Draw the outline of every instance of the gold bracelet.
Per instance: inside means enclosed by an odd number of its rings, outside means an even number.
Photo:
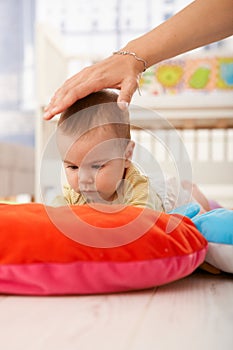
[[[113,52],[113,56],[114,54],[121,55],[130,55],[132,56],[137,60],[143,63],[144,65],[144,69],[143,71],[144,73],[147,68],[147,63],[144,59],[137,56],[135,52],[126,51],[118,50],[120,51]]]

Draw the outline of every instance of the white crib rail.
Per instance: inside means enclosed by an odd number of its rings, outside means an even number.
[[[177,130],[183,143],[181,146],[180,155],[177,160],[182,161],[182,148],[184,147],[187,151],[194,170],[193,178],[195,182],[210,184],[233,184],[233,129],[224,129],[193,129]],[[157,138],[153,135],[153,130],[146,129],[146,133],[144,129],[135,129],[131,131],[133,139],[151,152],[155,158],[162,164],[169,162],[169,152],[161,144],[161,140],[165,140],[165,143],[168,149],[172,149],[173,135],[173,130],[161,130],[156,133]]]
[[[139,121],[140,127],[132,128],[132,137],[135,141],[140,146],[135,158],[139,165],[143,164],[150,176],[156,176],[155,171],[155,164],[158,162],[163,172],[170,173],[171,176],[178,176],[180,180],[187,179],[199,184],[207,196],[217,200],[229,207],[233,207],[233,118],[224,118],[224,122],[219,117],[214,125],[212,120],[202,119],[202,128],[198,125],[199,119],[190,121],[187,117],[181,127],[181,120],[173,121],[174,129],[171,127],[155,129],[152,126],[148,127],[148,122],[141,120]],[[141,148],[142,145],[152,156],[152,160],[148,158]],[[190,164],[192,174],[186,169]],[[191,163],[187,165],[187,154]],[[146,167],[145,163],[150,163]]]

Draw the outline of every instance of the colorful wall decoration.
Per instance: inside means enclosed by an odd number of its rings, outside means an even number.
[[[233,57],[217,57],[203,58],[198,58],[171,59],[152,67],[145,72],[142,77],[140,83],[140,88],[154,94],[176,94],[189,91],[209,92],[219,90],[228,90],[233,89]]]

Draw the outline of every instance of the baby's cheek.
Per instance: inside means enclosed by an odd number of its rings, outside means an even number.
[[[112,171],[107,174],[109,175],[105,177],[105,181],[104,182],[107,189],[108,187],[108,190],[114,192],[112,191],[116,191],[117,185],[118,183],[121,179],[116,172],[112,172]]]
[[[71,186],[76,192],[79,186],[79,183],[77,174],[73,173],[72,175],[72,173],[68,173],[67,176],[67,180],[70,186]]]
[[[97,171],[94,181],[97,188],[102,189],[108,186],[108,183],[112,180],[110,180],[112,175],[111,174],[107,169],[104,168]]]
[[[99,170],[98,170],[95,175],[94,178],[94,182],[97,187],[103,183],[106,178],[106,176],[104,174],[103,169]]]

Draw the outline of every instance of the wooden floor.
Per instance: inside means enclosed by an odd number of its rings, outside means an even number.
[[[165,286],[144,291],[109,295],[87,296],[57,297],[36,297],[0,296],[0,346],[2,350],[112,350],[203,350],[233,350],[233,275],[221,275],[215,276],[202,271],[197,271],[191,276]]]

